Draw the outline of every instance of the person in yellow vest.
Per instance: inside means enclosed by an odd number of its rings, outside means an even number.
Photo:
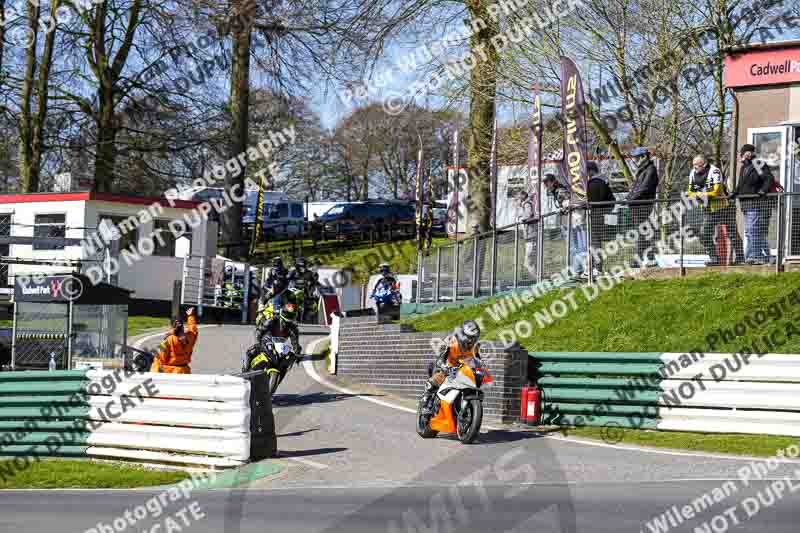
[[[179,319],[173,321],[172,328],[160,345],[158,354],[152,363],[151,372],[158,372],[182,374],[191,374],[191,362],[192,354],[198,335],[197,322],[194,312],[194,308],[189,308],[186,313],[187,317],[185,325],[183,321]]]
[[[437,354],[433,362],[429,366],[429,372],[431,376],[426,385],[426,389],[421,400],[423,404],[422,414],[432,414],[431,405],[431,400],[449,372],[450,368],[459,366],[462,358],[469,357],[480,358],[479,351],[480,328],[474,320],[467,320],[441,343]]]

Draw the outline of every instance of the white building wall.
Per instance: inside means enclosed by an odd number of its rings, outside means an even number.
[[[66,214],[66,238],[83,238],[85,232],[82,228],[86,227],[85,208],[86,201],[80,200],[73,201],[49,202],[24,202],[9,204],[0,204],[0,213],[12,213],[11,236],[33,236],[35,216],[39,214]],[[33,246],[27,245],[10,245],[9,250],[10,257],[41,260],[76,260],[81,258],[81,247],[67,247],[62,250],[33,250]],[[55,274],[69,272],[71,268],[63,266],[37,265],[19,265],[11,264],[9,268],[9,278],[23,274],[30,275],[38,273],[47,274]]]
[[[0,204],[0,213],[12,213],[12,236],[33,236],[35,214],[66,214],[66,238],[85,239],[95,232],[101,215],[129,217],[136,216],[144,209],[149,209],[149,205],[131,204],[118,202],[77,200],[59,202],[49,201]],[[182,279],[183,257],[143,256],[138,260],[128,254],[128,262],[120,255],[118,282],[121,287],[134,291],[133,298],[144,299],[171,300],[174,281]],[[9,255],[18,258],[44,260],[70,260],[87,259],[81,246],[69,246],[62,250],[33,250],[32,246],[10,245]],[[192,230],[192,255],[216,255],[216,223],[205,220]],[[32,275],[40,272],[45,275],[72,272],[71,267],[44,265],[13,265],[9,266],[9,282],[13,284],[13,276],[23,274]],[[153,212],[157,219],[168,221],[182,219],[184,214],[191,213],[190,209],[165,207]],[[149,235],[153,229],[153,221],[147,221],[138,226],[138,237]],[[208,232],[209,228],[214,232],[211,236]]]

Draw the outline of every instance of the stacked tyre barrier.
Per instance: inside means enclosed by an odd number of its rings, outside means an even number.
[[[104,370],[8,372],[0,374],[0,456],[22,456],[79,457],[211,468],[229,468],[274,455],[277,448],[271,406],[263,375],[246,378],[234,376],[159,374],[117,370]]]
[[[645,429],[800,436],[800,354],[740,354],[664,353],[602,353],[530,352],[529,377],[543,393],[542,425],[579,426],[616,426],[629,429]]]

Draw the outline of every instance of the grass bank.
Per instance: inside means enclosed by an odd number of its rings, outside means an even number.
[[[784,332],[788,326],[800,328],[800,300],[790,301],[788,295],[800,289],[800,273],[786,273],[781,275],[713,274],[690,278],[666,280],[626,281],[592,298],[580,288],[555,290],[515,309],[495,299],[460,309],[444,310],[431,315],[405,320],[421,331],[449,331],[466,319],[482,318],[484,339],[511,340],[511,334],[521,321],[531,321],[532,336],[517,335],[518,341],[527,351],[628,352],[684,352],[695,350],[706,352],[736,352],[775,329]],[[620,443],[708,452],[761,456],[768,456],[796,441],[794,437],[755,435],[650,431],[625,429],[617,434]],[[572,292],[576,306],[569,305],[568,313],[549,324],[544,320],[537,322],[536,313],[541,317],[557,299],[563,300]],[[606,427],[561,428],[567,435],[596,439],[608,438]],[[732,330],[738,322],[747,325],[744,335],[718,340],[711,346],[708,339],[723,329]],[[785,344],[770,351],[777,353],[800,353],[800,334],[787,338]],[[757,313],[767,321],[759,327],[749,326],[748,319],[754,320]],[[780,309],[775,303],[785,298],[784,305]]]
[[[698,277],[664,280],[626,281],[592,298],[582,289],[557,289],[513,310],[508,302],[492,299],[470,307],[441,311],[434,314],[405,320],[421,331],[449,331],[468,318],[482,320],[483,339],[511,339],[510,331],[526,332],[518,324],[524,320],[532,323],[532,334],[527,337],[517,335],[518,340],[528,351],[682,352],[699,348],[703,352],[725,352],[736,351],[775,328],[783,329],[789,323],[797,324],[800,319],[800,305],[786,304],[779,318],[775,321],[770,314],[770,305],[800,288],[800,273],[786,273],[779,275],[713,274]],[[748,327],[743,336],[717,341],[712,348],[706,339],[723,328],[728,329],[761,311],[765,312],[768,320],[759,328]],[[575,307],[568,303],[568,313],[550,323],[541,319],[557,299],[565,300],[569,293],[574,293]],[[774,351],[781,353],[800,353],[800,336],[793,336],[781,347]]]
[[[12,465],[3,465],[10,461],[4,458],[0,463],[0,489],[39,489],[62,488],[132,488],[158,486],[174,483],[190,477],[188,473],[181,471],[160,471],[130,465],[99,463],[83,460],[43,459],[39,462],[32,459],[29,467],[18,471]],[[12,469],[13,475],[2,475],[8,468]]]

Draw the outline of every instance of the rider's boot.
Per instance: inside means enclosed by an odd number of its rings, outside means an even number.
[[[426,388],[421,399],[422,407],[420,411],[423,416],[428,416],[433,414],[432,407],[433,402],[431,401],[439,387],[429,382],[426,383]]]

